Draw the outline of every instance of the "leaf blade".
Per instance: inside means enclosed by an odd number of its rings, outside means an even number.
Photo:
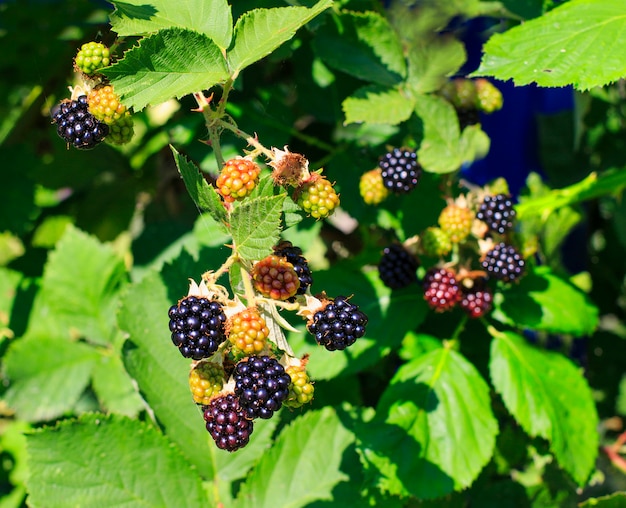
[[[414,100],[400,90],[374,86],[368,86],[359,89],[352,95],[342,102],[342,106],[345,116],[344,124],[355,123],[362,123],[396,125],[406,120],[411,116],[414,106]]]

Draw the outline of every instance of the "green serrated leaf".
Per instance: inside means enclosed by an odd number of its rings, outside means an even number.
[[[234,77],[244,68],[268,55],[282,44],[292,38],[299,29],[323,11],[332,5],[332,0],[320,0],[312,8],[298,7],[285,7],[265,9],[254,9],[243,14],[237,21],[235,25],[233,45],[228,54],[228,63]]]
[[[123,59],[102,71],[109,79],[126,106],[139,110],[150,104],[156,105],[175,97],[179,98],[198,90],[205,90],[216,84],[228,80],[229,74],[221,49],[207,36],[194,31],[177,28],[168,28],[142,39],[139,45],[127,51]]]
[[[342,106],[345,116],[345,124],[354,123],[360,123],[396,125],[408,119],[413,111],[415,101],[403,91],[396,89],[386,88],[373,85],[361,88],[343,101]]]
[[[626,38],[622,36],[626,28],[626,18],[623,0],[571,0],[540,17],[526,22],[502,34],[493,35],[484,46],[484,53],[480,68],[472,75],[477,76],[489,75],[504,80],[512,79],[519,86],[534,82],[545,87],[558,87],[573,85],[580,90],[586,90],[598,86],[603,86],[626,76]]]
[[[440,89],[450,75],[455,73],[466,62],[466,54],[464,45],[454,37],[440,36],[422,45],[412,47],[408,57],[409,66],[408,71],[407,86],[416,94],[430,93]]]
[[[516,284],[503,289],[500,296],[496,301],[494,317],[503,322],[521,327],[525,327],[559,333],[570,333],[576,336],[591,334],[596,328],[598,324],[598,308],[588,299],[585,294],[567,281],[557,276],[546,267],[539,267],[524,277]]]
[[[16,411],[20,419],[33,422],[51,420],[71,411],[88,384],[92,372],[100,357],[95,349],[82,343],[74,342],[62,338],[38,337],[31,336],[20,339],[12,344],[4,359],[4,371],[10,383],[5,399],[8,405]]]
[[[247,199],[235,208],[230,216],[232,234],[237,252],[244,260],[259,260],[271,253],[271,249],[278,241],[281,228],[281,213],[286,194],[280,194],[275,196]]]
[[[222,48],[226,49],[230,44],[233,24],[231,8],[225,0],[187,0],[183,2],[172,2],[168,0],[151,0],[149,4],[142,0],[130,0],[120,1],[112,0],[116,8],[110,16],[111,28],[120,36],[130,36],[145,35],[162,29],[175,27],[197,31],[206,35]]]
[[[488,386],[473,365],[457,352],[446,348],[440,348],[413,360],[400,368],[383,394],[376,411],[376,418],[357,432],[359,450],[368,465],[375,467],[377,486],[386,492],[403,496],[410,495],[425,499],[436,498],[467,487],[473,482],[493,454],[498,425],[492,413]]]
[[[415,103],[415,112],[421,119],[424,125],[424,137],[418,151],[418,159],[425,171],[436,173],[447,173],[458,170],[463,162],[460,143],[459,123],[453,107],[446,101],[438,96],[424,95],[418,98]]]
[[[280,491],[281,507],[294,508],[305,506],[316,500],[331,500],[333,487],[348,478],[340,469],[344,452],[354,440],[353,434],[347,430],[332,408],[326,408],[320,411],[310,411],[295,420],[283,430],[272,448],[265,453],[242,487],[235,504],[235,508],[276,508],[276,493]],[[316,480],[303,482],[302,478],[311,478]]]
[[[204,211],[207,211],[214,220],[220,225],[220,229],[226,233],[227,229],[224,224],[226,220],[226,212],[221,199],[217,192],[204,178],[194,163],[189,161],[172,146],[170,145],[176,164],[182,177],[188,192],[197,207]]]
[[[115,334],[115,310],[118,304],[119,290],[127,279],[126,270],[122,259],[108,246],[72,226],[68,226],[63,236],[49,256],[45,266],[40,295],[41,314],[35,319],[31,319],[27,333],[31,335],[41,335],[48,336],[50,329],[62,330],[67,337],[84,337],[93,342],[104,344],[111,341]]]
[[[313,43],[314,51],[328,66],[369,82],[385,86],[392,86],[399,83],[406,75],[406,63],[401,42],[385,17],[378,13],[371,11],[366,12],[343,12],[333,17],[333,23],[328,23],[320,28]]]
[[[168,292],[164,282],[158,273],[150,273],[140,283],[131,285],[123,298],[118,320],[120,328],[129,334],[129,340],[126,344],[123,358],[126,369],[137,382],[144,397],[167,432],[169,438],[176,442],[189,461],[196,466],[203,476],[212,477],[215,473],[211,456],[213,443],[204,426],[202,415],[193,402],[188,384],[189,363],[172,344],[168,331],[168,309],[175,302],[168,298]],[[163,271],[172,270],[171,265],[166,265]]]
[[[53,428],[46,428],[27,437],[27,447],[31,472],[27,481],[29,496],[29,506],[50,508],[74,506],[170,506],[194,508],[206,505],[206,498],[199,475],[185,460],[178,449],[153,427],[142,422],[125,417],[88,414],[77,420],[65,421]],[[158,471],[158,481],[155,481],[155,471]]]
[[[495,389],[501,395],[506,407],[529,435],[542,437],[550,441],[550,446],[561,467],[567,471],[580,486],[584,485],[594,467],[599,439],[597,431],[598,418],[591,391],[580,371],[573,363],[558,353],[542,350],[532,346],[522,337],[511,332],[503,332],[496,335],[491,346],[490,373]]]
[[[135,416],[144,408],[144,404],[135,387],[132,380],[125,369],[120,357],[117,352],[115,355],[111,354],[102,354],[95,365],[92,375],[92,387],[102,406],[107,412],[121,414],[131,417]]]

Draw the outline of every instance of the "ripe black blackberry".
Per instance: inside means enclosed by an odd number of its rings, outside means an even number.
[[[235,384],[234,393],[239,399],[240,404],[247,418],[251,419],[259,417],[267,420],[281,407],[284,400],[288,397],[291,378],[282,365],[274,358],[267,356],[251,356],[236,365],[233,374]]]
[[[342,350],[351,345],[359,338],[365,334],[365,330],[368,320],[367,316],[363,312],[359,310],[358,306],[349,302],[347,297],[343,296],[337,296],[333,301],[328,300],[323,308],[315,313],[307,325],[308,330],[315,338],[318,344],[323,345],[328,351]]]
[[[492,195],[486,196],[481,204],[477,213],[476,218],[486,223],[490,230],[502,234],[509,230],[513,227],[513,221],[516,215],[515,209],[513,207],[513,203],[510,197],[504,194]]]
[[[413,190],[416,186],[422,174],[422,170],[417,161],[417,156],[415,152],[410,150],[402,150],[398,148],[394,148],[393,150],[383,155],[380,160],[379,165],[384,186],[392,192],[396,194],[406,194]]]
[[[517,250],[511,245],[501,242],[487,252],[482,262],[483,267],[491,277],[506,282],[511,282],[517,280],[522,277],[525,271],[525,260]]]
[[[81,95],[75,100],[61,102],[53,112],[52,118],[57,127],[57,132],[59,136],[72,145],[79,149],[91,149],[104,140],[109,132],[109,126],[106,124],[97,120],[88,110],[88,103],[86,95]]]
[[[382,282],[388,287],[392,289],[399,289],[408,286],[417,281],[416,271],[419,265],[417,258],[408,251],[400,244],[394,243],[384,249],[378,265],[379,276]]]
[[[168,314],[170,319],[169,324],[172,342],[177,346],[184,357],[198,360],[209,357],[217,350],[219,345],[226,339],[225,330],[226,316],[220,303],[203,297],[187,296],[170,308]]]
[[[429,306],[434,310],[438,312],[442,312],[450,310],[458,303],[461,297],[461,290],[454,272],[445,268],[432,267],[426,273],[423,280],[424,298]]]
[[[475,279],[471,287],[466,287],[462,284],[462,296],[459,303],[462,309],[468,314],[470,318],[479,318],[483,316],[491,310],[493,302],[493,294],[490,288],[486,285],[486,281],[483,279]]]
[[[306,258],[302,255],[303,253],[299,247],[293,245],[288,241],[284,241],[274,247],[274,254],[285,259],[292,264],[300,282],[300,285],[296,294],[305,294],[307,288],[311,286],[313,282],[312,274]]]
[[[253,422],[249,419],[247,419],[238,399],[234,394],[230,393],[213,399],[209,405],[205,407],[204,414],[204,418],[206,422],[206,428],[219,448],[231,452],[243,447],[249,442],[250,435],[253,431]]]

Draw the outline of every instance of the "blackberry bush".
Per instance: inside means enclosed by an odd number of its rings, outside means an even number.
[[[220,303],[206,298],[191,296],[187,296],[169,309],[169,325],[172,343],[177,346],[184,357],[196,360],[207,358],[217,351],[220,344],[226,340],[225,330],[226,316]]]
[[[399,244],[392,244],[384,249],[380,260],[378,266],[379,277],[386,286],[392,289],[399,289],[410,285],[418,281],[416,271],[419,265],[417,258],[409,252],[406,248]]]
[[[406,194],[412,191],[417,185],[422,174],[422,170],[417,160],[417,155],[414,151],[408,150],[403,150],[399,148],[396,148],[384,154],[379,161],[379,165],[384,186],[391,192],[397,194]]]
[[[356,305],[351,303],[346,296],[338,296],[332,300],[326,300],[320,310],[314,313],[307,326],[308,331],[313,335],[318,344],[323,345],[328,351],[342,350],[353,344],[359,338],[365,334],[368,318]]]
[[[256,418],[269,419],[275,411],[279,410],[289,394],[289,387],[292,379],[285,371],[284,367],[274,358],[267,356],[251,356],[236,365],[233,374],[235,385],[234,391],[247,418],[252,419]]]
[[[79,149],[89,149],[93,148],[103,141],[109,133],[109,126],[99,120],[92,114],[88,111],[88,101],[86,95],[81,95],[76,99],[62,102],[53,113],[53,121],[56,125],[58,135],[68,143]]]
[[[204,409],[204,417],[206,424],[206,428],[215,442],[218,448],[231,452],[235,451],[247,445],[253,430],[253,423],[245,414],[239,402],[239,400],[234,394],[230,393],[213,399],[209,405]]]

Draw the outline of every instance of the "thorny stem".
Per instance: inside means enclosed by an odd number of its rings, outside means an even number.
[[[218,270],[213,273],[213,276],[216,281],[220,278],[219,277],[229,270],[229,269],[235,262],[239,261],[239,257],[237,253],[233,252],[222,265]]]
[[[619,469],[626,474],[626,460],[620,453],[621,449],[626,443],[626,432],[622,432],[617,438],[615,442],[609,446],[605,446],[602,448],[613,465]]]
[[[222,119],[219,119],[219,125],[224,128],[229,130],[239,137],[243,139],[251,146],[252,146],[269,159],[273,159],[274,157],[272,151],[268,149],[259,142],[256,136],[253,136],[240,129],[235,125]]]

